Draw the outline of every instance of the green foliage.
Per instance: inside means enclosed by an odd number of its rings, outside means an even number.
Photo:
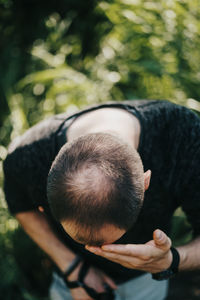
[[[178,246],[183,245],[191,241],[192,237],[192,228],[190,224],[188,222],[185,214],[180,207],[175,211],[172,221],[171,235],[170,236],[172,240],[173,246]]]
[[[200,112],[200,66],[200,8],[198,0],[189,1],[185,0],[156,0],[152,1],[135,0],[83,1],[62,0],[43,2],[37,0],[33,1],[21,0],[0,0],[0,75],[0,219],[0,257],[2,262],[0,272],[1,279],[0,292],[5,295],[4,299],[35,299],[26,290],[36,289],[41,295],[45,293],[40,284],[42,280],[37,271],[29,273],[25,267],[30,264],[33,257],[38,258],[34,262],[35,267],[48,279],[50,266],[39,268],[36,261],[42,262],[47,260],[21,232],[13,218],[8,215],[2,189],[3,182],[2,165],[1,160],[5,158],[7,152],[6,147],[11,140],[42,119],[56,113],[62,112],[66,110],[70,113],[89,104],[111,100],[136,99],[144,98],[167,99],[185,105]],[[178,216],[173,224],[175,241],[182,242],[178,233],[185,227],[185,218]],[[27,260],[21,261],[20,252],[24,245],[27,250]],[[191,235],[190,231],[184,239],[186,242]],[[30,282],[35,282],[35,286],[30,286]]]

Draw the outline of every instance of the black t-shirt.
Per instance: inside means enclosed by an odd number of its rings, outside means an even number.
[[[9,209],[12,214],[35,209],[39,206],[43,206],[54,230],[64,243],[95,265],[104,270],[118,282],[122,282],[139,275],[141,271],[130,270],[90,253],[81,245],[72,240],[64,231],[59,223],[54,220],[49,209],[46,193],[46,183],[49,170],[55,157],[66,140],[66,131],[70,123],[83,113],[96,109],[107,107],[116,107],[124,109],[135,115],[139,119],[141,126],[141,133],[138,151],[141,157],[145,171],[151,169],[152,175],[149,189],[145,193],[143,207],[136,223],[117,243],[144,243],[152,239],[152,234],[155,229],[159,228],[169,234],[171,218],[175,210],[179,205],[184,210],[192,226],[194,235],[200,235],[200,119],[197,115],[186,108],[166,101],[153,101],[143,100],[141,101],[132,101],[116,102],[99,105],[80,112],[70,117],[65,114],[56,115],[40,123],[28,130],[25,134],[14,141],[10,146],[8,155],[4,163],[5,183],[5,194]]]

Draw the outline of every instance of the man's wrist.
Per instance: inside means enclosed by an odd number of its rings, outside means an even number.
[[[170,268],[171,265],[173,261],[173,254],[171,250],[173,248],[170,248],[167,255],[166,264],[163,264],[163,270],[160,271],[162,271],[167,269]]]
[[[180,257],[179,253],[176,248],[171,247],[170,250],[170,251],[172,254],[172,261],[169,267],[163,271],[157,273],[153,273],[152,276],[153,279],[158,280],[164,280],[169,278],[176,274],[178,271],[180,261]]]
[[[55,260],[54,258],[55,263],[57,267],[60,271],[60,273],[64,273],[67,269],[73,260],[75,259],[76,255],[76,254],[71,251],[67,251],[69,250],[67,249],[66,253],[64,253],[58,258]]]
[[[73,271],[67,278],[68,281],[74,281],[78,280],[78,276],[81,268],[83,264],[83,262],[80,262],[78,265]]]
[[[159,273],[167,269],[171,266],[173,258],[172,252],[171,251],[171,247],[168,252],[160,263],[159,265],[159,269],[152,271],[150,271],[151,274],[158,273]]]
[[[188,266],[188,259],[187,252],[184,246],[180,247],[177,248],[177,249],[180,255],[180,259],[179,268],[180,271],[183,271],[188,269],[187,264]]]
[[[79,256],[76,256],[71,262],[68,266],[66,270],[62,273],[62,276],[67,279],[74,271],[80,264],[82,260]]]

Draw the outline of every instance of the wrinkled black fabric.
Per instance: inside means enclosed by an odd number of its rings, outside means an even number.
[[[120,103],[116,102],[94,106],[91,110],[103,107],[118,107],[129,111],[139,119],[141,126],[141,133],[138,151],[142,159],[145,171],[149,169],[153,172],[149,188],[145,193],[144,203],[136,224],[117,242],[122,243],[143,243],[151,240],[154,229],[159,228],[169,233],[171,217],[178,206],[183,208],[192,226],[194,235],[200,235],[200,119],[198,115],[186,108],[166,101],[144,101],[125,101]],[[119,265],[96,256],[85,250],[83,246],[72,240],[63,230],[61,226],[53,218],[49,209],[46,194],[46,180],[51,165],[56,155],[66,140],[66,131],[70,123],[88,110],[84,110],[66,122],[67,114],[57,115],[34,126],[10,145],[9,153],[4,163],[5,183],[5,194],[9,209],[12,214],[19,212],[37,209],[40,205],[44,207],[47,215],[55,231],[64,243],[95,265],[104,270],[118,282],[123,282],[133,277],[138,276],[141,272],[124,268]]]

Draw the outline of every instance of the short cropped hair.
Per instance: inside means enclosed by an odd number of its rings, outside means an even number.
[[[47,185],[47,194],[50,207],[53,214],[57,221],[61,222],[68,221],[72,222],[81,227],[98,229],[104,224],[111,224],[117,226],[118,228],[127,230],[135,223],[141,208],[144,195],[144,172],[142,163],[139,155],[136,150],[119,138],[114,135],[106,133],[94,133],[81,136],[64,145],[59,152],[52,165],[48,176]]]

